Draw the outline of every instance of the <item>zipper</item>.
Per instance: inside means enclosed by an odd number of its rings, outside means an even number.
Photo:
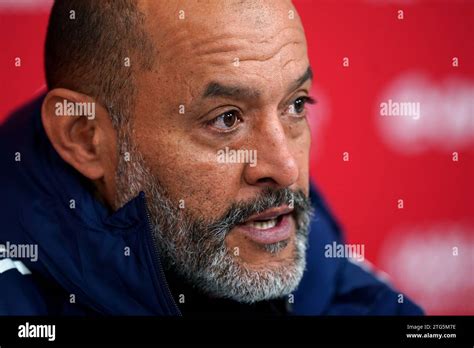
[[[144,209],[146,214],[149,236],[151,238],[153,246],[152,251],[153,259],[155,266],[158,266],[159,271],[161,274],[164,281],[164,284],[167,291],[168,299],[173,305],[174,308],[180,317],[182,314],[174,299],[170,289],[168,281],[167,281],[163,266],[157,251],[157,245],[155,238],[153,234],[153,226],[151,225],[151,221],[149,213],[147,208],[146,199],[144,193],[142,193],[142,198],[144,205]]]

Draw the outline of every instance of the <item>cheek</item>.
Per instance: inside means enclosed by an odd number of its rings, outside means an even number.
[[[239,165],[224,165],[216,162],[216,153],[207,152],[200,148],[190,146],[184,142],[160,143],[153,147],[164,150],[158,152],[142,150],[142,152],[148,165],[154,174],[162,184],[172,200],[178,207],[186,209],[188,213],[195,217],[200,217],[212,219],[221,216],[232,202],[236,200],[238,194],[242,170]]]
[[[300,135],[292,140],[292,151],[298,164],[299,171],[299,175],[297,184],[299,188],[302,188],[304,192],[309,192],[309,168],[311,141],[311,133],[307,123]]]
[[[225,166],[217,164],[207,163],[192,163],[188,165],[178,165],[176,162],[176,170],[181,172],[179,175],[169,176],[164,184],[169,188],[172,197],[183,199],[188,213],[195,217],[201,217],[213,219],[222,216],[228,208],[230,204],[236,200],[239,190],[241,171],[237,170],[237,166]]]

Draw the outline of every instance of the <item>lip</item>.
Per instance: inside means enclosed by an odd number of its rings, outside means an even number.
[[[266,220],[278,217],[278,216],[287,214],[291,213],[294,209],[287,207],[289,206],[279,206],[281,207],[276,207],[268,209],[260,213],[252,215],[250,218],[245,221],[246,222],[262,220]]]
[[[295,223],[291,213],[294,210],[287,207],[279,207],[270,209],[250,217],[246,222],[270,219],[280,217],[280,218],[275,226],[264,230],[260,229],[245,224],[236,225],[236,229],[251,240],[259,244],[273,244],[290,238],[294,230]]]

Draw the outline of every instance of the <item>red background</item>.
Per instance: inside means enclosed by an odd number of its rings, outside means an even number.
[[[305,26],[311,62],[315,76],[314,96],[319,102],[310,110],[314,136],[311,168],[312,174],[344,228],[350,243],[364,244],[365,258],[390,275],[391,281],[421,304],[429,314],[474,314],[474,281],[473,270],[474,230],[474,109],[473,105],[474,95],[474,1],[318,1],[300,0],[295,3]],[[42,53],[50,1],[4,1],[0,3],[0,53],[0,121],[4,120],[8,113],[40,90],[44,84]],[[404,93],[412,96],[412,101],[421,101],[421,109],[430,111],[422,114],[420,131],[414,134],[415,142],[391,135],[392,124],[398,127],[405,121],[398,118],[382,119],[379,113],[379,102],[390,98],[394,100]],[[402,87],[393,87],[396,80],[415,74],[426,80],[411,94],[408,81]],[[453,68],[452,57],[459,57],[459,66]],[[459,152],[459,161],[452,161],[452,152]],[[21,57],[21,67],[15,67],[15,57]],[[453,134],[447,131],[458,124],[458,132]],[[349,67],[343,67],[343,57],[349,58]],[[422,98],[434,91],[438,91],[434,98]],[[343,152],[348,152],[349,161],[343,161]],[[398,199],[403,199],[403,209],[398,208]],[[403,11],[403,19],[397,18],[399,9]],[[429,137],[419,133],[431,129]],[[393,88],[401,92],[393,95]],[[386,124],[384,132],[379,125]],[[411,134],[402,127],[402,133]]]

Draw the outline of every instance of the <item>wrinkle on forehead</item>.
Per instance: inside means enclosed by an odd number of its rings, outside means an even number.
[[[179,81],[180,89],[193,99],[200,91],[196,91],[196,79],[205,83],[211,70],[214,77],[219,76],[223,80],[246,76],[247,78],[258,77],[255,81],[266,84],[265,90],[277,87],[281,89],[286,86],[285,82],[291,76],[299,76],[308,65],[307,59],[306,42],[303,28],[295,11],[295,19],[289,19],[288,10],[295,10],[290,2],[266,1],[225,1],[225,5],[216,6],[216,0],[208,1],[164,1],[150,1],[146,6],[148,26],[157,48],[158,54],[156,76],[163,85]],[[185,19],[181,20],[178,17],[180,9],[185,11]],[[232,66],[236,58],[241,67]]]
[[[210,65],[226,63],[231,64],[235,58],[240,62],[249,61],[258,61],[263,62],[279,56],[283,63],[286,64],[285,58],[294,59],[296,55],[306,56],[306,44],[304,33],[301,29],[291,27],[280,30],[280,35],[272,35],[270,38],[260,39],[258,33],[249,32],[240,34],[230,33],[218,35],[214,40],[212,33],[190,36],[187,32],[183,31],[172,37],[166,50],[161,51],[163,61],[175,61],[180,59],[196,62],[200,60],[204,60]]]

